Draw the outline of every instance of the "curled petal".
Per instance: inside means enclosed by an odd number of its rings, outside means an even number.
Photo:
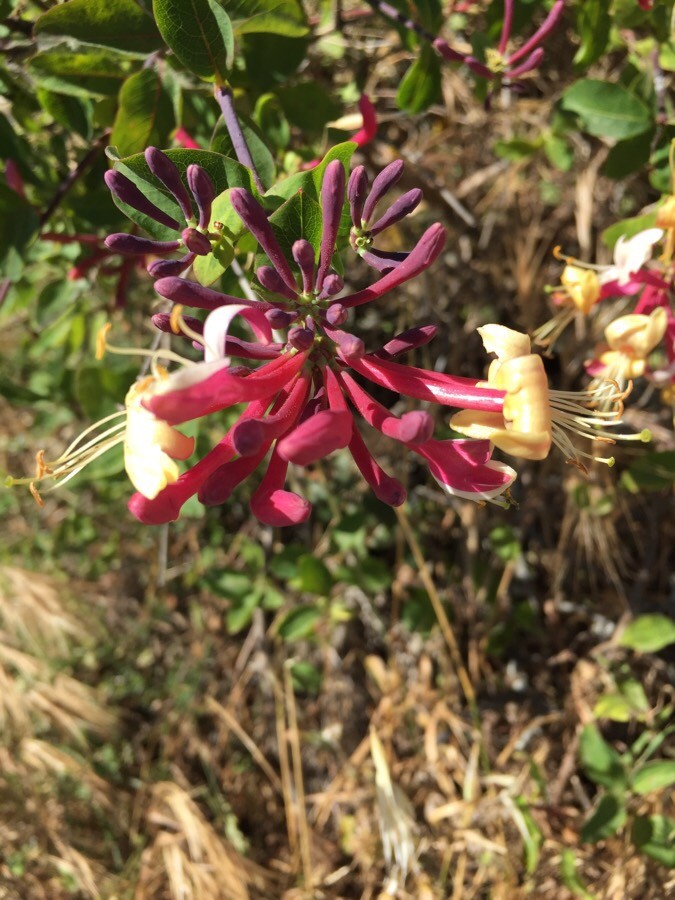
[[[424,444],[415,446],[413,450],[427,460],[431,474],[447,494],[477,501],[490,500],[497,502],[497,498],[507,490],[516,478],[516,472],[505,464],[491,460],[491,447],[489,441],[455,440],[444,441],[432,440]]]
[[[205,362],[223,358],[225,354],[225,349],[229,328],[235,317],[240,316],[247,321],[258,340],[265,344],[270,344],[272,340],[272,329],[263,311],[242,305],[230,305],[220,307],[209,314],[205,321],[203,330],[204,346],[204,358]]]

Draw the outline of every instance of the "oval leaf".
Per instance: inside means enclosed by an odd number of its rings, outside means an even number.
[[[153,0],[153,11],[161,34],[166,43],[186,68],[203,79],[221,81],[225,80],[231,65],[234,47],[232,25],[221,0]]]
[[[656,760],[646,764],[634,773],[632,781],[632,786],[634,791],[639,794],[645,794],[660,790],[669,786],[675,784],[675,760]]]
[[[642,102],[619,85],[592,79],[584,79],[574,84],[565,91],[562,100],[563,108],[577,114],[581,119],[587,131],[592,135],[620,140],[635,136],[649,129],[652,125],[652,116],[650,111]]]
[[[675,621],[664,615],[652,614],[640,617],[629,624],[623,632],[619,640],[619,645],[643,652],[657,652],[669,645],[675,643]]]
[[[36,21],[34,34],[61,35],[71,37],[83,42],[133,52],[147,54],[161,47],[161,37],[150,15],[146,14],[138,3],[133,0],[70,0],[49,10]]]
[[[142,151],[149,145],[161,146],[167,142],[169,133],[174,126],[173,109],[170,97],[164,89],[159,75],[153,69],[144,69],[125,80],[119,95],[119,104],[110,140],[121,155],[125,156]]]

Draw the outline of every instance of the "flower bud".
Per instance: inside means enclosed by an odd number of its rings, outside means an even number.
[[[376,177],[369,195],[365,202],[362,219],[366,225],[370,221],[378,203],[385,195],[400,179],[403,173],[404,165],[401,160],[396,160],[385,167]]]
[[[148,216],[159,223],[175,231],[179,230],[179,223],[173,218],[153,204],[139,189],[133,182],[120,172],[114,169],[106,172],[104,176],[105,181],[112,194],[122,202],[130,206],[143,214]]]
[[[379,219],[370,227],[369,231],[372,236],[375,236],[402,219],[407,216],[415,210],[423,198],[423,192],[419,189],[415,188],[402,195],[393,203],[380,219]]]
[[[360,229],[363,216],[363,211],[368,189],[368,177],[364,166],[356,166],[351,175],[348,183],[347,194],[350,206],[350,213],[351,219],[355,227]]]
[[[199,217],[198,224],[200,228],[207,228],[210,222],[212,204],[216,194],[215,188],[212,179],[206,170],[198,164],[192,164],[188,166],[186,174],[189,187],[192,192],[199,211]]]
[[[289,330],[288,335],[288,341],[296,350],[303,351],[309,349],[313,344],[315,337],[315,333],[312,329],[300,327],[294,327]]]
[[[107,236],[104,242],[106,247],[114,252],[126,255],[161,255],[170,253],[180,249],[181,245],[179,241],[156,241],[125,233],[118,233]]]
[[[212,252],[211,242],[205,235],[193,228],[185,228],[182,232],[181,236],[187,248],[194,253],[201,256],[205,256]]]
[[[187,222],[192,219],[193,213],[189,196],[180,176],[179,170],[167,155],[155,147],[148,147],[145,151],[145,159],[151,172],[168,188],[180,206]]]
[[[348,312],[341,303],[334,303],[325,311],[325,316],[326,320],[330,325],[337,326],[344,324],[348,317]]]

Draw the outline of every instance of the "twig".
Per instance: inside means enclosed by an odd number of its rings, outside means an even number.
[[[238,161],[250,170],[257,189],[262,195],[266,192],[256,168],[249,148],[244,135],[235,110],[232,91],[229,87],[222,85],[215,88],[215,96],[221,108],[226,127],[234,148]]]
[[[312,885],[312,870],[309,831],[307,820],[299,733],[296,707],[292,681],[291,660],[284,664],[284,684],[288,722],[288,739],[290,744],[298,819],[299,839],[305,889],[310,890]]]
[[[93,163],[103,148],[110,135],[110,130],[106,130],[98,139],[77,165],[66,177],[61,183],[46,209],[42,214],[39,221],[40,228],[42,228],[50,218],[66,195],[82,175]]]

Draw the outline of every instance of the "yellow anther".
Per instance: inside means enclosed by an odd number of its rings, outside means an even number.
[[[170,316],[170,324],[173,334],[181,334],[183,322],[182,312],[184,307],[177,303],[172,309]]]
[[[107,345],[107,336],[111,329],[111,323],[107,323],[102,326],[97,335],[96,342],[96,351],[95,355],[97,360],[102,360],[105,356]]]

